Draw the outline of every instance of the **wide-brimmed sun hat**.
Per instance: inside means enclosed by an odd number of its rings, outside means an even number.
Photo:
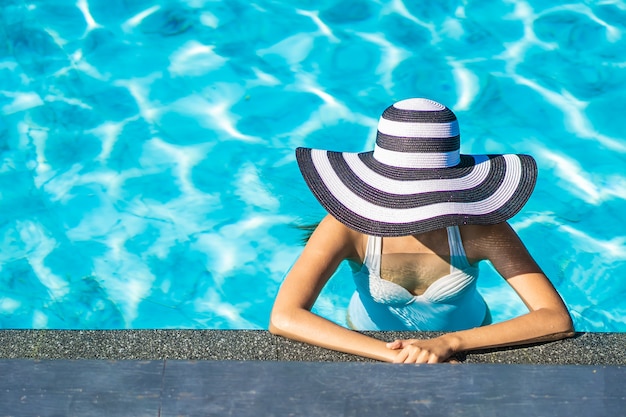
[[[532,156],[517,154],[491,155],[465,155],[460,153],[460,136],[457,118],[452,111],[442,104],[424,98],[412,98],[395,103],[384,111],[379,121],[376,143],[373,151],[357,153],[303,148],[296,148],[296,158],[305,181],[322,206],[335,218],[354,230],[370,235],[387,237],[412,235],[454,225],[477,224],[495,224],[508,220],[520,211],[531,195],[537,179],[537,166]]]

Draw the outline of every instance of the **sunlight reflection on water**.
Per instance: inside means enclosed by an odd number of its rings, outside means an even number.
[[[518,1],[373,2],[364,0],[307,2],[271,1],[254,2],[195,0],[126,2],[93,0],[47,2],[6,0],[0,24],[0,328],[266,328],[271,302],[284,274],[300,251],[300,233],[292,225],[316,221],[324,214],[301,180],[292,154],[296,145],[356,151],[372,148],[379,112],[395,100],[424,95],[451,106],[460,120],[464,153],[530,152],[537,158],[541,173],[534,196],[512,223],[571,308],[578,330],[625,331],[626,237],[621,226],[626,219],[626,148],[621,117],[626,71],[624,58],[626,5],[623,1],[582,2]],[[520,313],[525,307],[486,264],[479,282],[497,321]],[[344,267],[323,293],[315,310],[342,324],[353,285]]]

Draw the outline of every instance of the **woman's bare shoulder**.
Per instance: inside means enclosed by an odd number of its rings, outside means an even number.
[[[351,259],[357,261],[362,258],[364,251],[364,235],[354,230],[349,228],[339,221],[330,215],[326,215],[312,234],[307,246],[313,246],[331,248],[329,247],[341,248],[346,259]]]
[[[542,273],[541,269],[536,263],[515,231],[507,222],[493,225],[477,226],[467,226],[462,229],[463,242],[468,258],[485,260],[489,260],[502,276],[506,278],[528,273]]]
[[[516,239],[517,235],[508,222],[499,223],[490,225],[462,225],[460,228],[463,237],[472,240],[489,242],[491,240]]]
[[[513,249],[523,248],[523,244],[511,226],[506,222],[490,225],[466,225],[460,226],[461,233],[464,247],[469,256],[471,252],[474,258],[487,259],[491,257],[494,252]]]

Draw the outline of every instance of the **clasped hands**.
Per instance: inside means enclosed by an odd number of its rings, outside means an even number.
[[[453,357],[456,352],[452,345],[442,337],[426,340],[414,339],[396,340],[385,345],[389,349],[398,351],[392,363],[412,363],[416,364],[435,363],[441,363],[445,362],[452,363],[458,363],[457,359]]]

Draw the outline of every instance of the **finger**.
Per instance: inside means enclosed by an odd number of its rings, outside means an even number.
[[[432,364],[441,362],[439,356],[433,353],[429,355],[428,362],[426,363]]]
[[[409,346],[405,348],[404,348],[398,352],[398,353],[394,359],[394,363],[413,363],[417,354],[415,350],[419,348],[413,346]]]
[[[416,363],[429,363],[430,358],[431,354],[428,350],[421,350],[421,351],[417,357],[416,359]]]
[[[406,358],[403,363],[417,363],[417,358],[423,353],[422,349],[417,346],[413,345],[410,345],[403,349],[406,353],[407,352]]]
[[[415,363],[415,360],[419,354],[419,350],[411,349],[411,350],[404,361],[404,363]]]
[[[404,346],[403,345],[401,340],[395,340],[395,341],[387,343],[386,346],[387,348],[392,349],[400,349]]]
[[[397,344],[400,349],[408,346],[411,345],[412,341],[413,340],[407,339],[396,339],[393,343]]]
[[[398,353],[394,358],[393,363],[404,363],[408,355],[408,353],[406,350],[402,350],[398,352]]]

